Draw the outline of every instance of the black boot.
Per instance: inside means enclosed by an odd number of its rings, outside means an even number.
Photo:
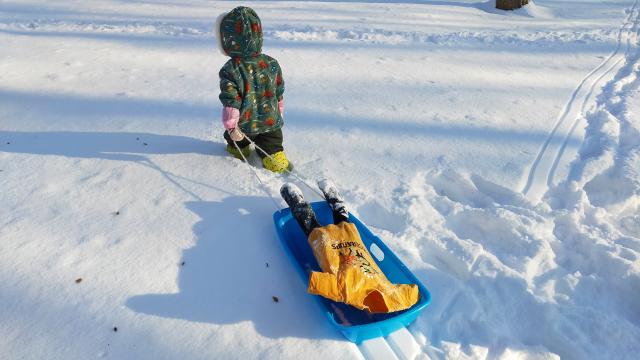
[[[332,210],[334,222],[334,224],[338,224],[344,221],[349,221],[349,216],[348,211],[345,205],[343,200],[335,186],[329,179],[324,179],[317,182],[320,189],[323,193],[325,198]]]
[[[309,203],[305,201],[301,191],[295,184],[287,183],[281,187],[280,192],[281,195],[290,208],[293,216],[301,227],[307,237],[315,227],[321,227]]]

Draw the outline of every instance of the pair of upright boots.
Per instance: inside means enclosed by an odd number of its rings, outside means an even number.
[[[314,228],[321,227],[309,203],[305,201],[301,191],[295,184],[287,183],[281,187],[280,192],[282,197],[290,208],[292,212],[293,216],[302,228],[307,237]],[[344,221],[348,222],[349,216],[348,211],[341,196],[335,186],[331,181],[326,179],[318,181],[318,185],[331,209],[333,215],[334,225]]]

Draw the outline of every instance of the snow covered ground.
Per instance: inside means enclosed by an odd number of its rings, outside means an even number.
[[[568,358],[634,359],[640,351],[640,10],[639,1],[537,1],[516,12],[497,12],[489,1],[246,1],[262,16],[266,52],[281,61],[286,84],[285,147],[297,170],[307,178],[330,177],[339,185],[354,213],[370,225],[432,291],[432,303],[409,329],[424,357],[455,359]],[[219,117],[218,70],[226,60],[216,49],[213,27],[217,15],[240,4],[233,1],[20,0],[0,3],[0,359],[64,359],[359,358],[361,352],[329,326],[278,244],[271,218],[275,205],[246,165],[225,155]],[[274,198],[285,178],[257,170]]]

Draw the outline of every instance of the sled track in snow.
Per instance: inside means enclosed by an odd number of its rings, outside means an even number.
[[[540,149],[530,168],[525,186],[521,191],[529,200],[539,201],[546,191],[553,183],[554,176],[568,143],[581,120],[595,91],[610,74],[625,60],[630,47],[630,33],[637,31],[640,14],[637,6],[639,0],[635,0],[618,32],[616,48],[612,53],[587,75],[581,81],[574,91]],[[620,50],[624,42],[622,38],[626,38],[626,49],[623,54]]]
[[[592,95],[596,84],[599,84],[604,77],[626,60],[628,59],[629,53],[632,46],[631,42],[631,36],[627,36],[626,43],[626,48],[624,56],[615,61],[613,65],[594,82],[589,91],[589,94],[582,106],[581,109],[580,115],[584,115],[586,112],[586,108]],[[574,121],[558,153],[550,170],[547,182],[547,186],[552,186],[555,172],[570,139],[577,126],[582,122],[583,116],[578,116]],[[637,12],[635,20],[632,23],[632,27],[629,32],[638,34],[640,27],[640,9],[635,8],[636,13]]]

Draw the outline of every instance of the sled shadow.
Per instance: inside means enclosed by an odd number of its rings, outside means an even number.
[[[187,202],[186,207],[201,218],[193,227],[196,244],[183,252],[182,258],[175,260],[179,267],[178,284],[179,292],[171,294],[149,294],[134,296],[127,300],[126,306],[136,312],[165,318],[180,319],[191,322],[206,323],[222,326],[251,322],[258,333],[269,338],[293,337],[316,339],[320,338],[341,339],[340,335],[331,328],[312,297],[306,293],[306,286],[295,271],[278,240],[271,217],[274,210],[272,201],[266,197],[244,196],[230,196],[219,202]]]

